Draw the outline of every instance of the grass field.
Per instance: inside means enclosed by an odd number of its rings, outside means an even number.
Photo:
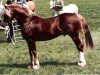
[[[0,74],[14,74],[12,75],[19,74],[23,74],[40,75],[58,75],[75,74],[100,74],[100,1],[98,0],[64,0],[66,6],[67,5],[71,3],[75,3],[79,8],[79,13],[81,14],[88,20],[89,28],[91,32],[93,38],[94,44],[95,45],[93,50],[89,50],[85,51],[85,56],[87,63],[87,65],[83,68],[78,67],[77,65],[78,55],[77,50],[73,42],[70,38],[69,36],[59,36],[59,37],[52,40],[42,42],[38,42],[36,43],[37,45],[38,53],[39,55],[40,67],[38,70],[30,69],[27,68],[28,65],[26,65],[30,62],[29,53],[28,55],[28,50],[26,42],[19,42],[14,46],[13,47],[12,43],[7,43],[6,41],[6,37],[4,34],[4,32],[0,32]],[[36,11],[34,11],[43,17],[50,17],[52,16],[52,12],[49,8],[49,0],[35,0],[36,4]]]

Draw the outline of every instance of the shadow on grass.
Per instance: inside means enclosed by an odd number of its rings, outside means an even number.
[[[60,66],[58,65],[63,66],[67,65],[70,66],[77,65],[77,62],[63,62],[51,61],[48,61],[40,63],[41,66],[45,66],[49,65]]]
[[[77,62],[65,62],[67,63],[63,62],[51,61],[47,61],[45,62],[40,62],[40,66],[45,66],[49,65],[50,67],[50,65],[55,66],[60,66],[58,65],[63,66],[67,65],[70,66],[77,65]],[[15,64],[0,64],[0,67],[11,68],[28,68],[28,64],[17,64],[13,63]]]
[[[7,41],[5,40],[0,40],[0,43],[7,43]]]
[[[27,68],[27,64],[0,64],[0,67],[11,68]]]

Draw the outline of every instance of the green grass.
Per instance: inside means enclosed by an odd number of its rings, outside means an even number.
[[[12,75],[19,74],[24,74],[41,75],[54,75],[71,74],[100,74],[100,37],[100,9],[99,11],[100,7],[99,8],[100,3],[99,0],[64,0],[66,5],[70,3],[74,3],[78,5],[79,9],[79,13],[86,17],[87,21],[88,19],[89,28],[91,32],[93,38],[94,44],[95,45],[93,50],[89,50],[85,51],[85,56],[87,63],[87,65],[83,68],[78,67],[77,65],[78,57],[78,53],[76,48],[73,42],[70,38],[69,36],[61,36],[56,38],[52,40],[42,42],[38,42],[36,43],[37,45],[38,53],[39,55],[40,67],[38,70],[30,69],[27,68],[28,65],[26,65],[30,62],[29,53],[28,55],[28,50],[26,42],[18,42],[14,47],[12,43],[6,43],[6,37],[4,34],[4,32],[0,32],[0,69],[0,74],[14,74]],[[49,10],[49,4],[48,6],[49,0],[35,0],[36,4],[36,13],[37,13],[43,17],[48,17],[52,16],[52,11]]]

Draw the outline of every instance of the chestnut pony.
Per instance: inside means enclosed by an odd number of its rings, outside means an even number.
[[[64,36],[68,34],[71,37],[75,44],[78,50],[79,54],[79,60],[78,65],[82,67],[83,67],[87,64],[86,63],[84,56],[83,48],[88,46],[90,46],[90,48],[93,48],[93,43],[91,35],[88,28],[86,20],[81,15],[77,15],[74,13],[67,13],[61,14],[55,17],[49,18],[42,18],[33,13],[31,14],[23,7],[17,4],[11,4],[6,6],[5,5],[5,9],[4,20],[8,22],[14,19],[15,18],[20,26],[21,26],[21,32],[23,37],[26,41],[28,45],[29,51],[31,62],[29,65],[29,69],[30,68],[38,69],[39,68],[39,64],[37,51],[36,46],[36,41],[43,41],[50,40],[57,37],[61,35],[65,35]],[[81,32],[83,37],[83,40],[82,43],[79,37],[79,32]],[[9,14],[5,12],[9,11]]]

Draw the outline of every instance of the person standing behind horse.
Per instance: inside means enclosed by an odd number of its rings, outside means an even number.
[[[29,9],[28,5],[26,4],[26,0],[18,0],[14,3],[16,3],[23,6],[24,7],[28,9]]]
[[[25,8],[30,9],[33,11],[35,10],[35,3],[31,0],[17,0],[17,3],[23,5]]]
[[[35,2],[34,2],[31,0],[26,0],[26,3],[33,12],[35,9]]]
[[[50,9],[53,9],[53,15],[56,16],[59,14],[58,11],[62,10],[62,9],[64,5],[64,4],[63,0],[59,0],[55,1],[56,0],[50,0],[49,5],[50,5]]]
[[[64,5],[64,4],[63,0],[59,0],[55,1],[56,0],[51,0],[49,1],[50,9],[52,9],[55,5],[59,5],[63,7]]]
[[[54,10],[53,11],[53,15],[56,16],[60,14],[67,13],[74,13],[78,14],[78,6],[74,4],[70,4],[66,6],[64,6],[64,4],[63,0],[57,0],[56,4],[54,0],[50,0],[50,4],[49,2],[50,6],[50,9]]]
[[[25,7],[25,8],[30,9],[33,11],[35,10],[35,3],[31,0],[7,0],[6,4],[9,4],[16,3]]]

